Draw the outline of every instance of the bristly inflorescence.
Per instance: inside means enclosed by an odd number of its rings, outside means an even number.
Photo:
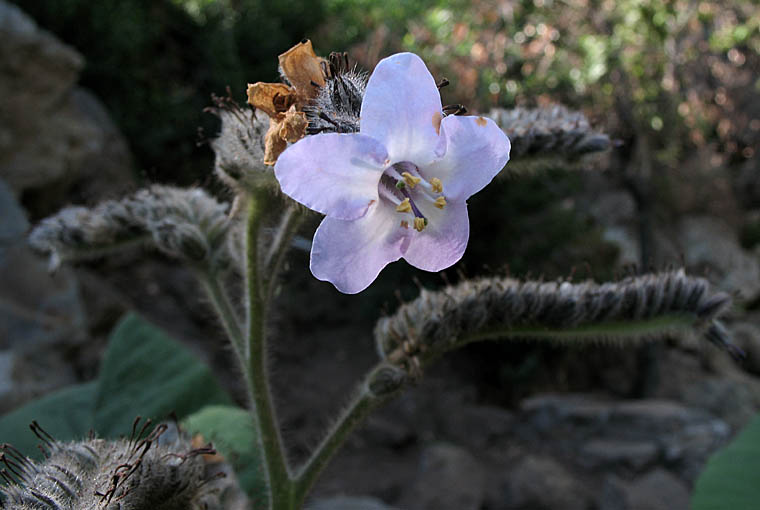
[[[167,186],[153,185],[121,200],[108,200],[93,208],[69,207],[42,221],[30,234],[30,244],[37,250],[51,255],[51,269],[55,269],[62,261],[92,258],[134,244],[151,243],[166,254],[197,264],[201,264],[215,271],[222,270],[229,265],[230,257],[227,244],[227,233],[230,227],[230,221],[226,214],[228,205],[217,201],[202,189],[183,189]]]
[[[587,119],[582,113],[569,110],[561,105],[554,105],[549,107],[530,109],[520,107],[510,110],[499,108],[492,109],[489,115],[505,132],[509,137],[512,145],[510,171],[541,169],[556,164],[561,160],[560,166],[566,166],[567,161],[573,162],[587,155],[607,150],[611,144],[608,136],[593,130]]]
[[[114,441],[92,438],[83,441],[59,442],[44,432],[38,424],[32,423],[32,429],[43,442],[42,448],[45,458],[41,461],[33,461],[8,444],[0,446],[1,474],[7,484],[0,489],[0,506],[9,510],[209,510],[227,508],[222,501],[235,498],[235,480],[222,475],[219,466],[205,461],[204,456],[216,453],[210,446],[195,448],[174,424],[160,424],[147,434],[149,420],[139,427],[137,418],[131,437]]]
[[[729,344],[725,332],[715,320],[731,303],[728,294],[712,292],[706,280],[688,276],[681,270],[626,278],[618,282],[598,284],[592,282],[574,283],[558,281],[548,282],[529,281],[523,282],[510,278],[486,278],[468,281],[437,291],[424,290],[417,299],[401,306],[395,314],[380,320],[375,329],[375,337],[380,355],[392,362],[403,362],[413,359],[415,363],[424,363],[447,351],[477,340],[513,337],[580,341],[643,340],[678,329],[704,328],[708,339],[723,347]]]
[[[341,133],[354,133],[359,131],[361,105],[367,82],[367,75],[350,66],[346,53],[333,52],[329,56],[327,62],[323,62],[322,67],[325,80],[325,86],[319,88],[318,95],[303,110],[308,121],[307,134],[313,134],[334,132]]]
[[[205,109],[221,119],[221,131],[217,137],[211,141],[211,146],[215,153],[214,171],[221,181],[235,190],[251,189],[268,177],[271,179],[269,168],[264,164],[265,152],[265,136],[269,126],[269,118],[262,112],[246,106],[241,106],[230,97],[211,96],[215,106]]]

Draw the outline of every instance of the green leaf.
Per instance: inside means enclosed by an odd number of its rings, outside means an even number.
[[[201,434],[205,441],[210,441],[213,445],[232,465],[239,479],[239,483],[252,500],[254,509],[266,504],[267,490],[262,458],[259,452],[257,433],[250,413],[243,409],[230,406],[208,406],[189,416],[182,423],[183,428],[192,434]]]
[[[757,510],[760,496],[760,415],[758,415],[730,444],[713,455],[697,481],[692,499],[692,510]]]
[[[35,447],[41,442],[30,430],[29,425],[36,420],[44,430],[59,440],[70,440],[84,437],[93,427],[93,404],[97,389],[96,381],[68,387],[30,402],[0,418],[0,443],[10,443],[26,455],[39,458],[39,450]]]
[[[217,382],[208,368],[185,348],[169,338],[166,333],[134,314],[130,314],[121,321],[112,334],[100,371],[100,382],[95,402],[94,429],[103,437],[114,437],[128,433],[136,415],[157,420],[165,420],[173,411],[180,419],[208,404],[231,404],[232,400]]]

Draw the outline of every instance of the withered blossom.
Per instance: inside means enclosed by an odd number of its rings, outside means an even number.
[[[325,82],[323,71],[324,59],[316,55],[310,40],[305,40],[278,56],[281,73],[288,83],[268,83],[260,82],[249,84],[247,89],[248,103],[270,116],[270,125],[265,137],[265,145],[264,164],[273,165],[289,143],[294,143],[306,135],[307,120],[302,108],[317,95],[320,87],[324,86]]]

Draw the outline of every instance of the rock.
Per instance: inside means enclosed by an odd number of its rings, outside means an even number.
[[[739,322],[731,325],[730,329],[734,342],[745,352],[746,356],[743,362],[743,368],[749,372],[760,376],[760,328],[754,324],[749,322]]]
[[[548,394],[535,396],[524,400],[521,404],[521,419],[529,423],[531,427],[540,432],[547,432],[561,425],[576,425],[597,426],[607,421],[612,410],[610,403],[600,401],[595,398],[577,394],[561,395]]]
[[[586,510],[591,505],[590,497],[579,481],[566,469],[552,458],[529,455],[522,459],[507,473],[502,493],[502,500],[494,503],[493,507],[506,510],[513,509],[552,510],[556,509],[569,510]]]
[[[0,386],[0,414],[31,398],[74,381],[73,370],[62,352],[56,349],[56,345],[79,345],[86,337],[86,323],[84,310],[78,292],[78,286],[71,270],[67,268],[52,276],[48,273],[46,261],[32,253],[26,244],[25,232],[29,226],[23,211],[4,182],[0,178],[0,211],[2,218],[0,229],[0,348],[2,359]]]
[[[596,439],[588,442],[581,449],[580,463],[593,469],[605,469],[624,466],[638,473],[656,461],[659,456],[660,449],[654,441],[632,441],[601,439]]]
[[[643,399],[641,400],[625,401],[615,405],[610,417],[610,424],[628,428],[630,432],[639,431],[647,435],[660,434],[682,429],[688,425],[708,421],[712,418],[706,412],[699,409],[687,407],[677,402],[663,399]]]
[[[471,405],[460,403],[459,409],[454,408],[453,415],[442,423],[443,432],[449,440],[477,449],[486,449],[491,445],[509,437],[515,420],[514,414],[507,410],[496,406],[476,405]]]
[[[403,423],[397,420],[392,420],[380,415],[370,415],[363,428],[362,437],[376,445],[383,445],[393,447],[399,447],[410,442],[414,439],[414,433]]]
[[[706,377],[683,389],[682,398],[688,405],[699,406],[720,417],[736,429],[744,425],[754,416],[758,409],[758,399],[760,395],[752,393],[751,386],[744,384],[740,381],[728,378]],[[755,392],[758,386],[755,384]]]
[[[30,189],[38,193],[31,205],[36,216],[49,214],[64,205],[68,194],[74,189],[82,197],[99,197],[116,195],[128,189],[133,181],[131,156],[126,142],[99,101],[90,93],[74,86],[84,62],[78,53],[41,29],[18,8],[0,0],[0,38],[3,42],[0,52],[0,175],[17,195]]]
[[[6,132],[9,126],[15,127],[25,134],[31,134],[36,123],[41,115],[52,108],[64,98],[77,80],[84,63],[82,56],[72,48],[62,43],[51,34],[39,28],[34,21],[15,5],[4,0],[0,0],[0,39],[4,42],[0,47],[0,113],[0,127]],[[5,153],[8,147],[16,143],[13,131],[10,136],[4,133],[0,147],[0,153]]]
[[[702,274],[709,271],[710,279],[725,291],[738,293],[742,298],[749,299],[754,298],[760,291],[760,262],[757,257],[743,250],[740,245],[736,234],[729,225],[714,217],[699,216],[683,218],[679,226],[679,239],[687,267],[697,274]]]
[[[614,474],[610,474],[604,477],[601,490],[597,495],[596,502],[597,510],[634,510],[629,508],[626,496],[627,484]]]
[[[54,346],[38,347],[33,350],[28,349],[25,354],[19,355],[12,351],[5,351],[0,354],[0,415],[15,408],[28,401],[77,382],[77,378],[74,369],[61,351]]]
[[[368,497],[359,497],[340,496],[332,498],[316,500],[306,505],[306,510],[397,510],[394,508],[386,505],[377,499]]]
[[[401,500],[401,506],[413,510],[479,510],[484,499],[485,483],[485,471],[476,459],[466,450],[451,444],[436,444],[425,449],[421,455],[417,478]]]
[[[634,510],[642,509],[651,510],[689,510],[689,491],[687,486],[672,474],[665,470],[659,468],[635,480],[628,486],[626,492],[627,508]]]

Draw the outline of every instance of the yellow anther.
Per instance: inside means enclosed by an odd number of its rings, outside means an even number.
[[[414,227],[418,232],[422,232],[426,226],[426,222],[424,218],[419,217],[415,217],[414,220]]]
[[[442,209],[444,208],[446,204],[446,200],[444,196],[438,196],[434,202],[435,207]]]
[[[421,178],[412,176],[409,172],[404,172],[401,174],[405,182],[409,187],[413,189],[421,180]]]
[[[432,186],[432,191],[436,193],[441,193],[443,190],[442,181],[438,178],[433,178],[430,180],[431,188]]]
[[[412,210],[409,198],[405,198],[400,204],[396,206],[396,210],[397,212],[406,213],[413,211]]]
[[[409,223],[406,221],[402,220],[400,223],[400,226],[405,229],[408,229],[409,227]]]

